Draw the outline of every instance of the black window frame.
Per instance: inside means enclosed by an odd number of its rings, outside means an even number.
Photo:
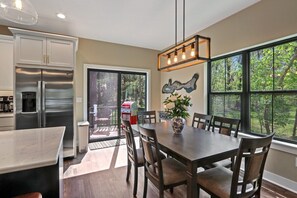
[[[237,94],[235,95],[241,94],[241,113],[240,111],[241,126],[240,131],[247,134],[259,136],[264,136],[264,134],[257,133],[250,130],[251,129],[250,116],[250,103],[251,95],[256,93],[271,94],[272,96],[275,94],[297,94],[297,90],[279,90],[257,91],[251,91],[249,81],[250,83],[250,56],[249,58],[251,52],[268,48],[272,48],[279,45],[285,44],[291,42],[297,42],[297,36],[294,37],[283,39],[267,44],[260,45],[256,47],[247,48],[236,52],[227,54],[213,58],[208,62],[207,69],[208,69],[207,74],[207,101],[210,101],[211,96],[212,95],[232,95]],[[242,92],[229,92],[231,91],[220,92],[216,91],[212,92],[211,87],[211,73],[212,75],[211,67],[211,63],[218,60],[225,59],[229,58],[238,55],[242,55]],[[297,144],[297,140],[291,140],[277,137],[273,138],[281,141],[290,143]],[[207,111],[210,115],[210,102],[208,102],[207,107]],[[273,113],[272,115],[272,121],[273,119]],[[273,126],[274,121],[271,125]]]

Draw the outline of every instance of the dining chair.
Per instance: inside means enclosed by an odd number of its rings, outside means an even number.
[[[212,117],[212,115],[207,115],[198,113],[194,113],[192,123],[192,127],[200,128],[206,130],[208,130],[209,132],[210,129]]]
[[[240,124],[240,120],[238,119],[230,118],[215,116],[213,118],[212,130],[213,132],[217,130],[218,130],[219,133],[226,135],[231,136],[233,129],[234,134],[232,135],[237,138]]]
[[[126,139],[127,155],[127,163],[128,161],[127,169],[126,180],[128,183],[131,170],[132,164],[134,168],[134,181],[133,192],[133,196],[136,197],[138,184],[138,168],[143,166],[144,164],[144,160],[142,148],[137,148],[135,143],[134,134],[131,125],[129,121],[123,120],[122,123],[122,129],[124,133]],[[163,154],[160,154],[161,159],[163,159],[167,157]],[[155,161],[156,161],[156,157],[154,156]]]
[[[235,165],[233,171],[221,166],[214,168],[206,170],[197,174],[198,196],[199,197],[200,188],[205,191],[213,197],[225,198],[246,197],[260,197],[260,193],[261,187],[264,168],[266,160],[274,133],[265,137],[257,138],[242,138],[238,152],[237,152]],[[245,168],[242,174],[241,165],[243,162]]]
[[[151,124],[152,123],[156,123],[156,111],[139,111],[137,114],[138,124],[143,124],[147,123]]]
[[[122,120],[122,130],[124,133],[126,139],[127,155],[127,163],[128,161],[127,169],[126,180],[128,183],[132,164],[133,164],[134,168],[134,180],[133,195],[135,198],[137,193],[138,179],[138,167],[142,167],[144,165],[144,161],[142,149],[140,148],[137,149],[136,146],[134,138],[133,130],[132,130],[130,122],[125,120]]]
[[[154,185],[159,189],[159,197],[162,198],[164,197],[164,190],[170,189],[173,193],[173,187],[184,184],[186,184],[187,179],[186,176],[186,168],[183,164],[172,158],[161,159],[161,154],[155,130],[153,129],[148,129],[139,127],[144,159],[144,168],[145,172],[144,173],[145,177],[143,198],[146,198],[147,192],[147,188],[148,178],[152,183]]]
[[[218,131],[218,133],[225,135],[231,136],[233,131],[234,134],[232,135],[236,138],[237,138],[240,124],[240,120],[238,119],[222,117],[217,116],[213,116],[213,120],[212,129],[213,132]],[[222,166],[233,169],[232,168],[234,160],[234,159],[233,156],[231,159],[227,159],[212,163],[213,164],[204,165],[203,168],[207,169],[212,168],[218,166]]]

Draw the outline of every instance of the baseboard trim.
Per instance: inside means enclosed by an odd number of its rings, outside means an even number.
[[[264,171],[263,178],[264,179],[274,184],[290,191],[297,194],[296,188],[297,190],[297,182],[293,181],[278,175],[270,172],[268,171]]]

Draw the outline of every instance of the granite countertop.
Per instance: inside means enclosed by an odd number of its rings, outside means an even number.
[[[63,138],[65,130],[65,127],[52,127],[48,128],[41,128],[20,130],[6,131],[2,131],[0,134],[0,174],[7,173],[24,170],[46,166],[53,165],[57,163],[59,158],[59,152],[63,145]]]

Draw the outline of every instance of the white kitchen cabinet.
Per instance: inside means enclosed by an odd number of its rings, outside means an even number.
[[[17,35],[15,41],[16,45],[15,52],[15,63],[18,64],[25,64],[42,65],[46,65],[46,59],[45,61],[46,55],[46,38],[33,36],[23,35]]]
[[[14,130],[14,117],[12,113],[0,113],[0,131]]]
[[[11,36],[8,36],[0,35],[0,91],[5,91],[9,90],[9,91],[13,90],[13,41]]]
[[[57,67],[67,67],[73,68],[75,64],[75,56],[77,45],[77,38],[72,37],[53,34],[32,31],[19,29],[15,28],[9,28],[15,36],[15,64],[18,66],[37,65],[35,66]]]
[[[47,39],[47,65],[57,66],[72,67],[74,66],[74,46],[73,42],[63,40],[53,39]]]

